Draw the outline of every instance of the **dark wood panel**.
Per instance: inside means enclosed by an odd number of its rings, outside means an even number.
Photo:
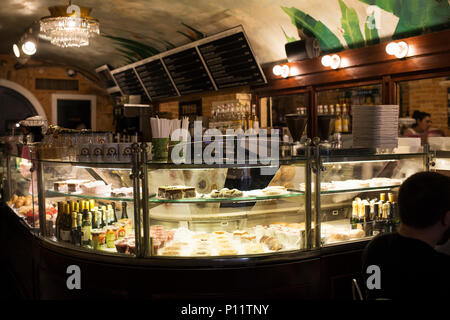
[[[403,41],[407,42],[410,48],[409,57],[434,54],[443,52],[450,51],[450,29],[438,32],[402,39]],[[343,51],[338,53],[342,61],[346,61],[347,67],[351,67],[370,64],[375,64],[399,60],[393,56],[387,54],[385,49],[388,42],[366,47]],[[295,67],[303,75],[327,71],[331,71],[329,67],[324,67],[321,63],[321,57],[303,61],[287,63],[290,67]],[[264,66],[264,71],[269,81],[282,78],[273,74],[272,69],[275,64],[271,64]]]

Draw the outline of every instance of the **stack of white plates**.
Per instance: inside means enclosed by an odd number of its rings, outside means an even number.
[[[376,148],[394,148],[398,146],[398,129],[399,107],[398,105],[364,105],[362,106],[352,106],[352,113],[353,143],[353,147]]]

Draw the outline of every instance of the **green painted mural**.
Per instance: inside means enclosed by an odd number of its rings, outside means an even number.
[[[445,0],[358,0],[369,5],[364,22],[364,37],[361,30],[359,18],[355,9],[349,6],[342,0],[338,0],[341,13],[341,30],[346,46],[351,49],[376,44],[380,42],[380,38],[378,32],[380,22],[376,20],[376,15],[379,14],[379,10],[384,10],[398,17],[398,21],[394,32],[391,36],[392,39],[397,39],[445,29],[449,27],[450,14],[450,6],[449,1]],[[322,22],[314,18],[305,12],[294,7],[285,7],[281,6],[281,8],[290,18],[293,24],[299,31],[299,37],[313,37],[317,38],[323,52],[331,52],[343,50],[344,46],[337,36]],[[297,39],[288,35],[282,30],[288,42],[296,41]]]

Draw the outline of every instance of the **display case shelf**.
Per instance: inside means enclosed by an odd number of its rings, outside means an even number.
[[[389,185],[389,186],[369,187],[363,188],[347,189],[333,190],[321,191],[320,193],[323,195],[332,194],[351,193],[361,192],[376,191],[390,190],[391,189],[400,187],[400,185]]]
[[[186,204],[205,203],[219,203],[242,202],[268,201],[273,200],[292,197],[304,196],[304,192],[291,192],[287,194],[274,195],[268,196],[253,196],[230,198],[188,198],[173,200],[169,199],[165,199],[159,198],[155,196],[149,199],[149,203],[182,203]]]
[[[93,195],[77,193],[65,193],[47,190],[46,193],[46,197],[48,198],[61,197],[74,197],[82,199],[92,199],[101,200],[116,201],[120,201],[133,202],[134,200],[133,198],[123,197],[109,197],[105,196]]]

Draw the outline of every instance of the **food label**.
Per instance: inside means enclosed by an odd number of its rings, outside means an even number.
[[[60,237],[62,241],[65,241],[70,242],[71,240],[71,235],[70,231],[66,230],[60,230]]]
[[[91,239],[91,228],[88,226],[84,226],[86,227],[82,227],[83,236],[82,237],[82,241],[87,241]]]

